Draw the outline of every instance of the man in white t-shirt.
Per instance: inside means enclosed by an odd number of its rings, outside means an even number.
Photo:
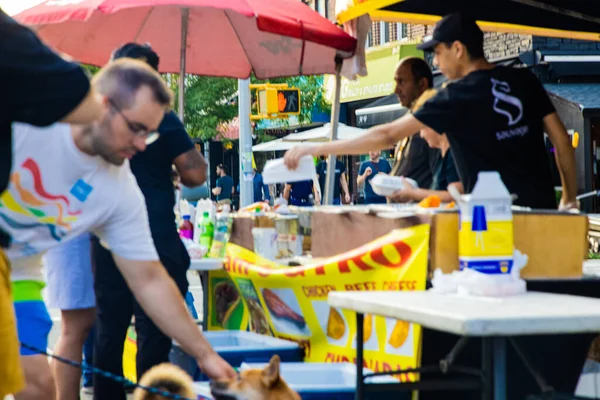
[[[86,231],[94,232],[110,249],[119,269],[141,305],[157,325],[168,335],[174,338],[195,357],[203,371],[212,378],[235,377],[234,369],[214,352],[189,315],[179,291],[160,263],[150,232],[144,198],[129,167],[128,159],[157,137],[156,131],[172,99],[172,94],[159,75],[144,63],[125,59],[110,63],[94,77],[93,83],[105,106],[102,118],[91,126],[76,126],[56,124],[44,129],[16,123],[13,130],[14,149],[13,166],[9,188],[0,198],[0,228],[11,235],[12,241],[6,253],[12,264],[13,295],[20,343],[46,350],[48,335],[52,324],[41,296],[43,286],[42,259],[44,252]],[[52,379],[46,357],[22,345],[21,356],[26,378],[26,389],[17,395],[17,399],[52,399],[54,394]]]

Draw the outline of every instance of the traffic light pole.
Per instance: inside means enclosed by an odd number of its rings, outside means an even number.
[[[332,112],[331,115],[331,124],[330,141],[334,141],[337,140],[337,136],[340,108],[341,78],[342,59],[336,56],[336,70],[335,93]],[[323,198],[322,204],[331,205],[333,204],[333,197],[335,186],[340,184],[340,182],[336,182],[335,178],[336,176],[336,155],[329,155],[326,172],[325,192]]]
[[[239,115],[239,175],[240,197],[240,208],[247,206],[253,203],[253,179],[252,156],[252,133],[250,121],[251,108],[250,83],[250,79],[238,79],[238,92],[239,99],[238,103]]]

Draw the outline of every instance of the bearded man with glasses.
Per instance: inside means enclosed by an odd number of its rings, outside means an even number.
[[[136,316],[137,346],[137,371],[139,376],[153,366],[167,361],[172,341],[146,315],[138,304],[113,259],[111,252],[103,247],[96,238],[87,234],[49,251],[46,259],[47,305],[61,310],[61,334],[54,351],[64,357],[80,363],[82,345],[85,363],[94,364],[117,375],[123,375],[122,364],[123,345],[132,315]],[[152,130],[138,119],[133,119],[119,103],[109,98],[107,102],[115,117],[121,119],[132,133],[146,138],[146,150],[135,154],[129,162],[134,176],[144,196],[153,240],[161,262],[187,301],[194,315],[193,297],[188,291],[187,271],[190,264],[189,255],[178,234],[174,213],[175,199],[171,173],[174,164],[183,183],[191,187],[202,185],[206,180],[207,166],[203,157],[195,148],[181,121],[171,109],[167,111],[157,130]],[[117,399],[124,396],[124,386],[84,371],[82,380],[80,371],[58,362],[53,362],[52,367],[58,400],[77,400],[81,382],[85,393],[96,393],[97,398]],[[128,58],[141,60],[158,72],[159,57],[148,44],[127,43],[113,51],[112,60]],[[95,280],[91,269],[91,257],[95,260]]]
[[[46,356],[37,352],[46,350],[52,322],[40,294],[45,282],[42,272],[42,257],[45,252],[90,231],[99,237],[104,246],[109,247],[117,267],[142,307],[161,330],[176,340],[194,356],[205,373],[215,379],[235,377],[235,371],[212,350],[186,309],[180,292],[161,263],[153,242],[144,198],[130,169],[128,159],[145,150],[149,141],[156,140],[156,132],[172,100],[172,93],[157,72],[143,62],[132,60],[116,60],[105,67],[94,77],[92,84],[101,97],[104,108],[100,119],[91,125],[79,126],[55,124],[47,128],[37,128],[24,124],[14,124],[14,163],[9,188],[0,199],[0,228],[13,238],[6,252],[13,266],[13,294],[19,339],[22,344],[21,358],[26,380],[26,389],[15,395],[17,399],[53,399],[55,394],[53,381]]]

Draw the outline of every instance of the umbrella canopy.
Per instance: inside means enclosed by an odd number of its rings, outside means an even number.
[[[483,31],[495,31],[589,40],[600,40],[600,8],[597,1],[573,0],[489,0],[483,1],[461,0],[363,0],[358,4],[341,11],[337,16],[339,22],[346,22],[368,13],[372,19],[381,21],[424,24],[433,24],[443,16],[456,11],[461,11],[470,15],[477,20]]]
[[[312,141],[314,142],[329,141],[331,129],[331,124],[327,123],[320,127],[298,133],[288,135],[281,139],[285,141]],[[337,140],[343,140],[354,139],[366,133],[366,129],[351,127],[341,123],[339,123],[338,127]]]
[[[177,73],[181,71],[181,48],[186,48],[184,71],[193,74],[247,79],[253,71],[259,79],[286,76],[335,73],[335,56],[349,57],[356,47],[356,40],[298,0],[80,0],[62,1],[50,0],[16,15],[15,19],[26,25],[37,27],[37,33],[47,43],[81,62],[94,65],[104,65],[115,48],[126,42],[149,42],[161,57],[160,72]]]

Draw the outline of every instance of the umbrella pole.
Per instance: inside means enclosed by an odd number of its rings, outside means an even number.
[[[189,9],[183,8],[181,11],[181,38],[180,61],[179,93],[178,94],[178,113],[181,121],[184,122],[184,98],[185,84],[186,62],[187,41],[187,37],[189,17]]]
[[[342,59],[336,56],[336,69],[335,92],[334,100],[331,117],[331,124],[330,141],[337,141],[338,125],[340,110],[341,76]],[[333,205],[333,197],[335,185],[340,183],[335,181],[336,161],[336,155],[328,155],[328,162],[326,172],[326,179],[322,204]]]
[[[250,93],[250,79],[238,79],[238,94],[239,98],[238,105],[240,126],[239,127],[239,175],[240,197],[240,208],[247,206],[253,203],[254,196],[253,191],[252,145],[252,130],[250,120],[250,116],[251,108],[250,104],[251,100]]]

